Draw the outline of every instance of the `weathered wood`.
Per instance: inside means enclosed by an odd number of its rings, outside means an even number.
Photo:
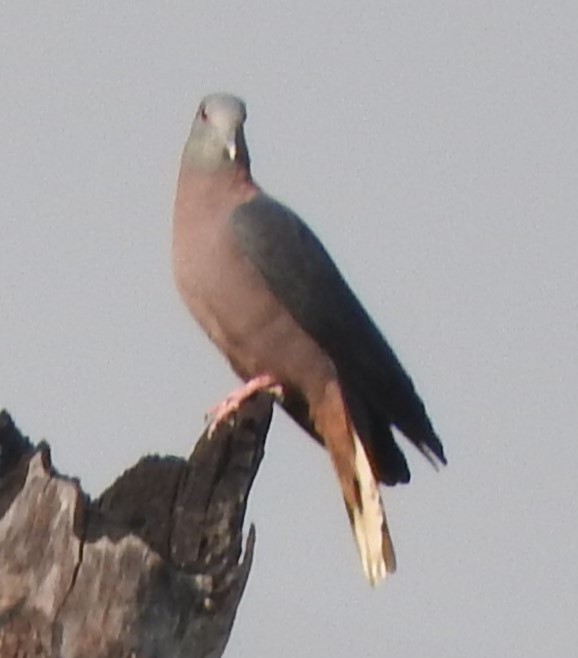
[[[255,537],[252,526],[242,560],[242,526],[249,492],[263,454],[265,438],[271,420],[271,398],[261,394],[243,405],[233,428],[221,425],[210,440],[203,434],[188,461],[172,457],[146,457],[122,476],[95,501],[90,500],[76,480],[57,474],[51,463],[49,447],[43,443],[36,447],[20,434],[6,412],[0,413],[0,658],[189,658],[222,656],[251,567]]]

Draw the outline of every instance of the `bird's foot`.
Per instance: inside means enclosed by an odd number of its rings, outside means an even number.
[[[270,375],[260,375],[250,380],[238,389],[234,391],[222,402],[211,409],[206,415],[206,420],[210,420],[207,436],[211,438],[215,430],[220,423],[225,421],[232,422],[236,413],[243,402],[259,391],[264,391],[270,393],[280,400],[283,396],[283,387]]]

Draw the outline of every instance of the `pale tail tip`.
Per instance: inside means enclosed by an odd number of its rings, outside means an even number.
[[[372,587],[376,587],[389,575],[395,573],[397,567],[395,553],[389,532],[385,524],[381,536],[381,545],[378,549],[376,545],[373,550],[366,535],[356,532],[356,537],[361,559],[363,571],[367,580]]]
[[[372,564],[367,561],[363,561],[363,567],[364,573],[371,587],[375,588],[376,587],[389,576],[393,575],[397,569],[395,554],[393,551],[391,546],[387,546],[385,537],[384,536],[383,557]]]

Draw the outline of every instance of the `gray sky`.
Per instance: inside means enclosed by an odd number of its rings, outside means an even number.
[[[79,476],[88,491],[95,495],[145,452],[185,454],[201,430],[204,411],[237,384],[226,363],[188,317],[173,288],[170,269],[170,219],[180,152],[200,96],[219,89],[242,94],[249,106],[247,133],[255,177],[268,191],[294,207],[320,235],[412,374],[444,441],[451,465],[438,475],[405,443],[413,475],[412,484],[385,491],[400,571],[375,592],[366,586],[328,457],[278,412],[247,516],[258,525],[255,564],[228,649],[228,656],[454,658],[571,656],[578,644],[577,302],[578,130],[578,6],[574,0],[549,3],[445,1],[339,2],[187,2],[164,3],[4,2],[0,24],[0,321],[0,402],[33,439],[47,438],[59,469]]]

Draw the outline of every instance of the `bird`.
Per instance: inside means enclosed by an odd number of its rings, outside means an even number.
[[[193,317],[225,357],[244,384],[214,409],[211,431],[221,422],[232,419],[243,401],[258,391],[268,391],[298,425],[327,449],[336,474],[366,578],[373,587],[396,569],[396,556],[380,491],[380,484],[393,485],[411,480],[407,462],[392,430],[406,437],[436,468],[447,463],[443,447],[409,375],[315,233],[294,211],[262,190],[253,178],[245,131],[247,115],[245,101],[230,93],[212,93],[201,99],[182,153],[176,190],[173,217],[172,262],[176,288]]]

